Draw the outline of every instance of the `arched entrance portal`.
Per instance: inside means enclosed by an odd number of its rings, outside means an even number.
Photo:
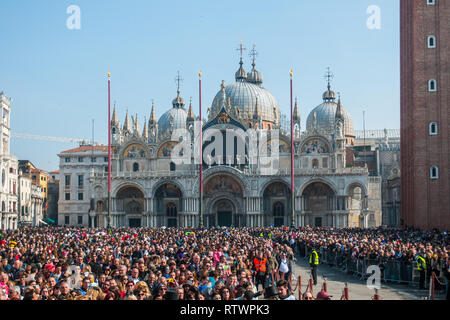
[[[326,184],[322,182],[313,182],[305,188],[302,195],[304,199],[306,218],[305,224],[315,227],[333,226],[332,216],[333,204],[335,194],[331,187]]]
[[[267,225],[273,225],[276,227],[287,225],[288,221],[286,215],[291,209],[291,194],[290,190],[285,183],[281,182],[272,182],[265,188],[263,196],[264,201],[265,223]]]
[[[179,187],[172,183],[167,183],[162,185],[156,190],[155,195],[155,211],[159,216],[159,225],[170,227],[178,227],[178,213],[182,211],[182,193]]]
[[[243,191],[239,180],[235,176],[218,174],[207,179],[204,185],[204,199],[206,206],[204,222],[206,226],[230,226],[232,225],[237,227],[246,225],[245,224],[244,216],[240,211],[243,201]]]
[[[125,216],[128,222],[128,227],[141,227],[142,223],[142,215],[145,210],[145,198],[143,192],[136,187],[132,186],[126,186],[119,190],[116,197],[118,200],[119,207],[119,211],[125,212]]]
[[[235,211],[233,203],[230,200],[226,199],[221,199],[214,204],[213,209],[214,214],[216,218],[215,225],[222,227],[223,226],[228,227],[232,225],[234,225],[233,220],[233,218]]]

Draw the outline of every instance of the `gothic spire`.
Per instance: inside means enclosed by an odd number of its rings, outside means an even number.
[[[152,98],[152,107],[151,114],[149,122],[149,124],[155,124],[156,122],[156,117],[155,112],[154,101]]]
[[[192,105],[192,97],[190,97],[190,103],[188,113],[188,119],[190,120],[194,120],[195,118]]]
[[[144,126],[144,127],[142,135],[145,140],[148,140],[149,138],[149,132],[146,118],[145,117]]]
[[[343,108],[342,105],[340,97],[340,93],[339,96],[337,106],[335,117],[336,119],[340,119],[344,120]]]
[[[119,122],[116,111],[116,104],[114,103],[113,113],[111,121],[112,124],[119,125]]]
[[[295,103],[293,115],[293,119],[296,121],[300,121],[301,117],[300,119],[300,113],[298,107],[298,100],[296,96],[295,101]]]
[[[124,132],[131,132],[131,126],[129,117],[128,113],[128,109],[127,107],[126,115],[123,128]]]
[[[136,114],[136,117],[134,119],[134,132],[138,137],[140,134],[140,129],[138,119],[138,114]]]

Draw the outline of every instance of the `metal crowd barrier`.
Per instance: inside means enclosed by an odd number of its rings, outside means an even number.
[[[366,279],[371,275],[367,273],[368,266],[375,265],[380,266],[381,276],[381,281],[385,283],[395,283],[418,287],[419,283],[419,272],[417,269],[417,263],[414,261],[401,261],[393,259],[387,260],[383,258],[373,259],[369,259],[368,257],[360,258],[361,257],[356,258],[338,248],[328,248],[322,247],[317,251],[319,255],[319,260],[321,264],[325,264],[342,270],[360,279]],[[312,248],[305,243],[299,242],[297,245],[299,255],[309,261],[309,256]],[[439,272],[436,278],[445,283],[443,272]]]

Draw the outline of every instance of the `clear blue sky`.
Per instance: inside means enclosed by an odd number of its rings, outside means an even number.
[[[356,129],[362,129],[363,110],[366,110],[366,129],[399,128],[400,115],[399,106],[399,0],[337,0],[227,1],[195,0],[189,1],[107,0],[24,0],[4,1],[0,1],[0,90],[13,99],[11,120],[13,132],[49,136],[92,139],[91,119],[95,119],[95,140],[107,143],[107,70],[112,72],[112,100],[117,102],[119,119],[123,122],[126,106],[132,114],[138,113],[142,129],[144,117],[150,117],[151,99],[155,100],[157,118],[169,109],[176,94],[175,77],[178,69],[184,79],[181,90],[186,102],[192,96],[196,111],[198,107],[197,71],[203,71],[203,103],[206,109],[219,89],[221,80],[232,82],[239,63],[238,46],[241,37],[247,50],[244,57],[245,68],[249,71],[251,62],[248,53],[254,43],[258,47],[257,68],[264,76],[264,85],[278,99],[282,113],[289,114],[289,69],[294,71],[294,94],[298,95],[303,125],[309,112],[322,102],[321,96],[327,87],[323,77],[329,65],[335,76],[331,87],[337,92],[341,92],[343,104],[353,117]],[[76,146],[68,143],[28,140],[12,138],[12,153],[21,159],[29,159],[43,170],[54,170],[58,168],[58,152]],[[66,27],[67,7],[74,4],[81,8],[81,30],[70,30]],[[381,7],[381,30],[369,30],[365,24],[369,16],[366,11],[371,4]]]

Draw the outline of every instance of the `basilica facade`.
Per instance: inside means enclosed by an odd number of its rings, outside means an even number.
[[[120,124],[115,107],[111,118],[112,138],[112,180],[111,223],[112,227],[158,227],[162,226],[193,227],[200,226],[199,201],[202,201],[203,226],[289,226],[292,222],[292,192],[294,196],[294,222],[296,226],[363,227],[377,226],[381,224],[381,181],[379,177],[369,175],[367,168],[350,166],[346,159],[355,139],[352,117],[343,106],[342,102],[331,89],[330,82],[321,99],[321,103],[309,113],[304,131],[300,125],[301,114],[296,100],[294,110],[294,189],[291,188],[291,134],[282,128],[280,110],[277,100],[263,85],[263,75],[256,70],[254,61],[250,71],[246,73],[241,59],[239,68],[235,75],[235,82],[229,84],[221,83],[220,88],[208,110],[208,117],[201,124],[203,139],[203,192],[200,198],[199,175],[199,164],[195,161],[196,149],[196,138],[195,127],[201,118],[194,116],[192,104],[186,105],[179,88],[171,108],[158,119],[153,105],[149,120],[145,122],[141,131],[137,115],[130,118],[128,111],[124,122]],[[105,170],[97,171],[92,170],[89,176],[89,188],[91,192],[89,222],[94,226],[107,226],[108,187],[108,174]],[[226,143],[226,132],[234,131],[246,134],[250,132],[265,132],[267,139],[257,141],[257,154],[249,152],[253,142],[245,144],[243,148],[239,147],[238,137]],[[193,138],[187,145],[190,149],[188,160],[181,163],[173,160],[174,151],[182,139],[174,134],[178,130],[185,131]],[[276,169],[267,175],[267,166]],[[274,144],[278,150],[270,150]],[[207,132],[214,128],[212,135]]]

